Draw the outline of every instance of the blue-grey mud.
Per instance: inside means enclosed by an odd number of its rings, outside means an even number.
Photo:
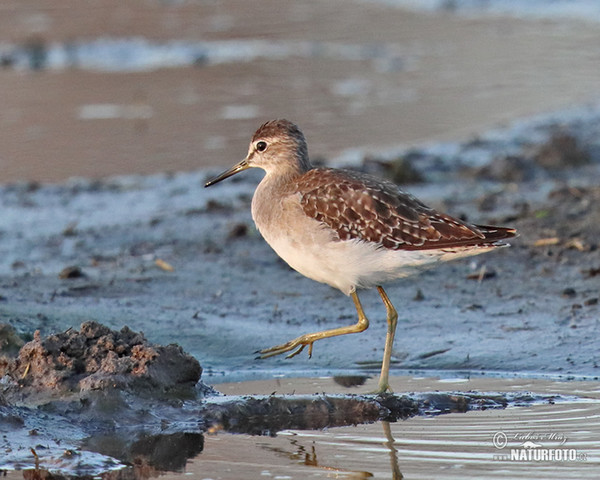
[[[255,231],[249,215],[249,202],[257,177],[250,174],[210,192],[201,188],[210,171],[191,174],[117,177],[105,180],[74,180],[61,185],[15,184],[0,188],[2,205],[0,285],[3,343],[8,357],[2,363],[2,408],[4,468],[35,468],[71,475],[132,475],[132,471],[178,470],[204,450],[205,434],[220,431],[271,435],[281,430],[300,431],[442,413],[546,404],[567,405],[566,411],[591,408],[587,418],[595,418],[594,387],[570,396],[567,382],[553,392],[441,392],[377,397],[363,395],[378,367],[384,335],[383,311],[374,295],[362,295],[373,326],[365,333],[317,343],[313,358],[257,360],[252,352],[305,332],[353,322],[350,300],[326,287],[304,279],[278,260]],[[553,380],[597,380],[597,349],[600,193],[597,183],[600,167],[597,109],[591,107],[538,118],[461,143],[425,147],[348,165],[355,168],[413,183],[406,188],[435,205],[474,221],[515,225],[521,235],[512,246],[471,263],[449,264],[391,285],[390,295],[402,300],[399,335],[395,345],[393,373],[465,378],[473,376],[538,377]],[[221,382],[309,375],[330,376],[355,394],[272,395],[212,396]],[[587,463],[569,464],[569,472],[594,467],[596,451],[592,449]]]
[[[176,343],[202,363],[206,383],[264,378],[278,372],[287,375],[356,373],[357,369],[375,374],[385,332],[384,309],[374,292],[362,293],[365,311],[373,321],[367,333],[319,342],[311,359],[301,355],[290,361],[280,358],[257,362],[253,352],[314,329],[353,323],[355,314],[350,300],[334,290],[304,278],[282,263],[256,232],[250,216],[249,202],[260,172],[250,172],[214,189],[201,188],[212,172],[117,177],[104,180],[73,180],[59,185],[14,184],[1,187],[0,250],[0,320],[25,335],[57,333],[91,319],[118,331],[125,325],[146,335],[149,341],[162,344]],[[589,108],[541,118],[465,142],[412,149],[398,155],[398,160],[370,157],[351,167],[398,179],[408,170],[422,181],[404,187],[433,206],[475,222],[515,226],[521,234],[511,246],[469,262],[451,263],[390,285],[390,297],[399,305],[401,332],[396,343],[395,366],[397,374],[411,370],[493,371],[590,379],[598,375],[596,339],[598,312],[599,224],[599,187],[598,109]]]
[[[0,424],[3,430],[1,469],[22,470],[26,478],[147,478],[166,471],[180,471],[204,451],[206,435],[243,434],[247,440],[251,436],[274,436],[279,433],[298,437],[291,452],[260,442],[266,450],[284,453],[292,460],[305,451],[301,438],[324,435],[315,431],[380,422],[385,432],[394,480],[401,477],[396,442],[389,424],[417,416],[433,417],[437,415],[512,408],[529,409],[544,415],[543,407],[551,406],[552,419],[546,420],[548,431],[538,428],[535,433],[511,432],[506,423],[496,424],[497,429],[487,463],[510,462],[508,444],[522,456],[533,455],[529,442],[565,456],[561,461],[582,464],[590,471],[597,467],[599,450],[592,441],[574,442],[571,431],[570,444],[563,424],[558,431],[552,421],[570,422],[567,427],[576,428],[583,411],[587,421],[600,414],[600,403],[591,385],[577,383],[579,396],[556,393],[532,393],[518,388],[518,383],[502,385],[504,392],[459,391],[432,391],[432,381],[419,393],[369,395],[352,393],[277,394],[288,387],[279,383],[270,395],[222,395],[199,381],[201,369],[196,359],[186,354],[176,345],[162,346],[150,344],[143,335],[125,328],[115,332],[97,323],[85,322],[79,330],[72,329],[43,338],[37,332],[34,339],[23,346],[17,358],[2,361],[3,384]],[[347,390],[365,384],[365,376],[339,376],[332,378],[339,388]],[[340,466],[332,469],[343,478],[353,470]],[[313,459],[308,453],[306,465],[319,466],[313,444]],[[246,471],[240,478],[254,478],[258,474]],[[374,443],[367,435],[360,442]],[[549,386],[533,382],[537,389]],[[324,381],[320,383],[323,388],[331,390]]]

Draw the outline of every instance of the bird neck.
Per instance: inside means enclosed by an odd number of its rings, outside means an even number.
[[[261,183],[268,183],[272,188],[276,188],[277,186],[289,184],[313,168],[307,156],[299,156],[296,162],[283,165],[279,165],[275,168],[266,170],[266,175]]]

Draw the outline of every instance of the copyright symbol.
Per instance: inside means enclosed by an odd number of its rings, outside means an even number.
[[[502,449],[506,446],[508,441],[507,437],[505,433],[500,431],[501,432],[496,432],[493,437],[493,445],[498,449]]]

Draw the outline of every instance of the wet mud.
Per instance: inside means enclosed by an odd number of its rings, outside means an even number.
[[[360,293],[372,326],[366,333],[317,343],[313,358],[255,360],[254,352],[305,333],[353,323],[354,311],[347,297],[291,272],[261,239],[250,218],[249,201],[261,173],[251,172],[208,192],[201,187],[212,172],[200,171],[188,173],[117,177],[101,180],[74,179],[63,184],[14,183],[0,187],[0,386],[0,469],[23,470],[31,479],[62,475],[74,477],[145,478],[182,469],[202,452],[214,433],[272,436],[283,430],[311,431],[447,414],[586,403],[567,387],[531,395],[525,386],[517,392],[475,391],[416,391],[378,397],[367,394],[380,367],[385,327],[382,307],[375,296]],[[597,339],[599,303],[600,239],[600,105],[589,105],[534,118],[463,141],[373,153],[340,165],[394,179],[429,204],[475,223],[515,226],[521,234],[510,247],[469,262],[456,262],[390,285],[388,293],[400,309],[399,332],[393,354],[392,375],[403,374],[468,378],[487,375],[599,380]],[[272,391],[218,395],[221,382],[313,376],[333,377],[328,387],[289,395],[276,386]]]
[[[203,451],[204,435],[219,432],[272,436],[285,429],[313,430],[381,421],[394,422],[419,415],[433,415],[541,404],[552,404],[573,399],[565,396],[517,393],[439,392],[398,395],[372,395],[344,394],[224,396],[198,382],[201,372],[198,362],[174,345],[165,347],[149,344],[140,333],[133,332],[126,327],[117,332],[92,322],[83,324],[78,332],[72,329],[42,338],[37,331],[33,340],[25,344],[15,359],[4,358],[0,373],[3,382],[0,410],[0,424],[4,433],[0,446],[3,452],[0,468],[28,470],[33,462],[35,468],[30,471],[31,478],[54,478],[50,472],[82,478],[115,472],[104,478],[148,478],[156,472],[181,470],[188,460]]]
[[[13,183],[0,186],[0,472],[11,478],[151,478],[168,471],[205,478],[403,478],[596,478],[600,463],[597,396],[600,251],[600,104],[585,102],[597,96],[597,15],[583,15],[589,22],[461,15],[462,2],[424,14],[372,2],[294,2],[274,10],[269,2],[152,2],[135,13],[114,0],[102,0],[103,22],[83,2],[58,8],[9,1],[4,10],[0,59],[3,90],[2,179]],[[245,154],[249,134],[265,119],[284,115],[302,125],[316,161],[389,177],[432,206],[473,222],[516,226],[521,236],[508,248],[468,262],[457,262],[390,285],[387,291],[401,314],[392,367],[394,395],[373,396],[385,334],[384,312],[376,294],[360,293],[372,326],[366,333],[317,343],[313,358],[255,360],[254,352],[305,333],[354,323],[354,310],[347,297],[293,273],[261,239],[250,218],[249,201],[261,174],[253,171],[207,193],[201,186],[214,173],[196,169],[211,165],[228,165]],[[497,461],[492,438],[499,431],[522,435],[521,427],[545,436],[558,433],[579,453],[574,464],[519,464]],[[153,173],[167,170],[191,172],[64,181],[71,175],[98,177],[122,172]],[[156,60],[183,51],[189,52],[180,64],[151,63]],[[560,110],[486,130],[499,123],[555,108]],[[508,378],[508,388],[481,381],[492,377]],[[550,382],[536,391],[540,377]],[[592,380],[585,388],[573,380]]]
[[[380,366],[385,324],[374,321],[368,333],[318,344],[312,359],[255,361],[253,351],[309,331],[352,322],[344,296],[295,274],[275,257],[254,229],[249,214],[249,199],[259,176],[251,173],[209,194],[201,188],[209,172],[197,173],[75,181],[62,185],[15,184],[0,188],[3,214],[0,220],[0,347],[4,356],[1,362],[0,419],[3,431],[1,468],[49,471],[66,475],[152,476],[159,471],[180,469],[203,449],[208,434],[219,432],[270,436],[282,430],[312,430],[440,414],[574,401],[568,393],[555,394],[447,392],[376,396],[363,395]],[[515,226],[521,235],[511,246],[472,264],[446,264],[423,275],[391,285],[390,296],[404,298],[401,328],[393,356],[392,373],[468,375],[523,375],[570,379],[598,379],[597,341],[600,201],[599,174],[598,111],[539,119],[457,144],[440,145],[368,158],[347,167],[384,175],[413,180],[406,188],[435,206],[476,222]],[[198,379],[219,389],[219,382],[306,374],[332,376],[343,394],[291,394],[220,396]],[[368,315],[377,311],[375,300],[363,294]]]
[[[16,184],[0,187],[3,214],[0,219],[0,320],[15,330],[0,333],[0,343],[14,350],[36,330],[47,336],[92,320],[118,331],[126,324],[157,344],[176,343],[203,364],[206,383],[264,378],[276,373],[287,375],[372,375],[377,372],[385,330],[382,307],[375,294],[360,293],[371,326],[367,333],[319,342],[312,358],[255,360],[253,352],[308,332],[354,322],[352,302],[338,292],[299,276],[282,263],[260,237],[250,217],[249,201],[261,173],[252,171],[212,191],[201,188],[210,172],[138,177],[118,177],[100,181],[76,180],[60,185]],[[598,285],[600,222],[598,177],[600,173],[599,109],[587,108],[536,119],[456,144],[441,144],[368,158],[349,167],[384,176],[398,174],[398,162],[418,173],[420,181],[403,187],[431,205],[475,223],[515,226],[521,235],[509,247],[468,262],[455,262],[389,285],[390,299],[400,308],[401,322],[393,359],[396,373],[412,371],[527,372],[576,378],[598,376],[596,324],[598,313]]]
[[[4,396],[9,399],[18,397],[28,404],[37,394],[46,393],[59,397],[73,393],[116,388],[122,390],[152,390],[152,395],[167,394],[175,390],[184,392],[193,389],[200,378],[201,370],[199,362],[176,345],[162,346],[149,344],[142,334],[134,332],[125,326],[118,332],[94,322],[86,322],[77,330],[72,329],[43,338],[38,330],[34,334],[34,339],[23,346],[15,360],[5,359],[0,360],[0,376],[8,380],[4,385]]]

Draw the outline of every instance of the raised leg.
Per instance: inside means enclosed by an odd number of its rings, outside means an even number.
[[[388,381],[389,381],[389,371],[391,360],[393,344],[397,325],[398,314],[382,286],[378,286],[377,289],[386,307],[387,315],[387,331],[381,372],[378,386],[377,393],[384,393],[389,390],[391,391]]]
[[[335,336],[362,332],[368,328],[369,322],[365,315],[357,293],[352,291],[351,295],[355,305],[358,315],[358,322],[353,325],[345,327],[341,327],[303,335],[284,344],[259,351],[259,358],[267,358],[297,349],[285,357],[290,359],[302,352],[307,345],[309,346],[309,359],[312,355],[313,343],[318,340]]]

